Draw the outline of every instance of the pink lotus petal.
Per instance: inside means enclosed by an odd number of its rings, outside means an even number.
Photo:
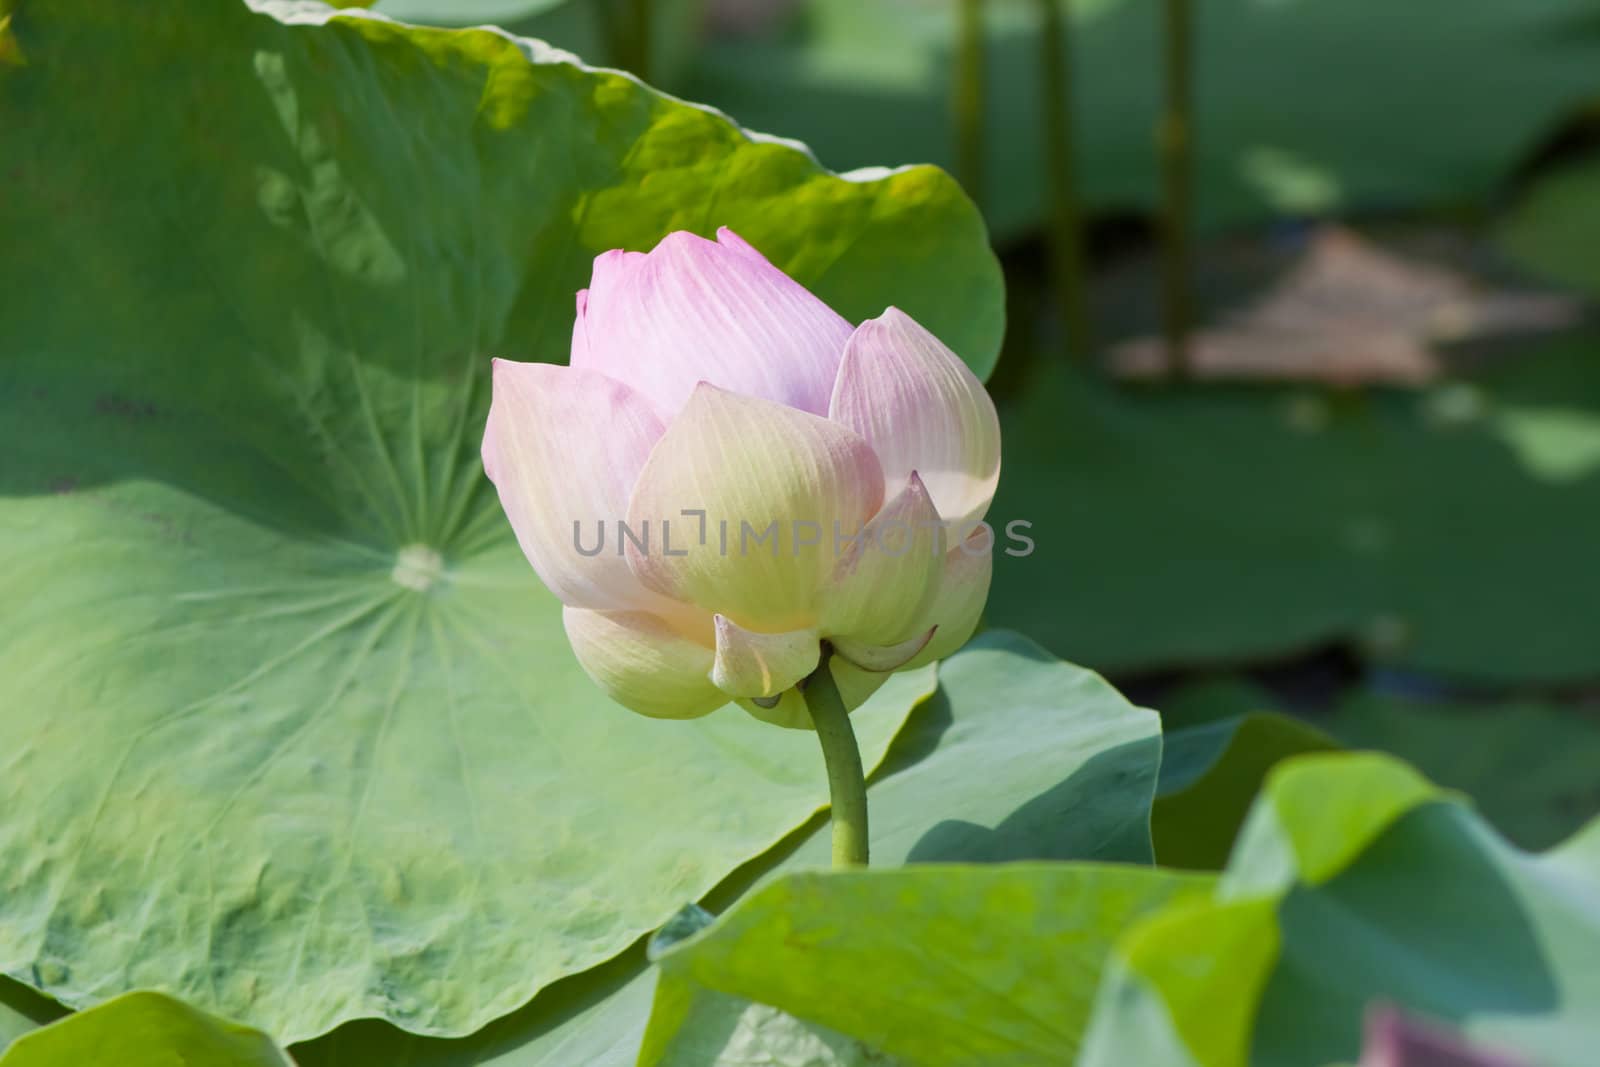
[[[830,402],[829,417],[865,436],[884,466],[890,496],[897,492],[914,470],[920,474],[940,515],[955,525],[966,526],[982,518],[992,500],[1000,470],[1000,430],[996,409],[982,385],[962,361],[936,337],[898,309],[890,308],[881,317],[862,323],[848,342]]]
[[[492,402],[482,446],[483,463],[526,556],[548,588],[566,604],[598,610],[655,606],[659,598],[641,586],[617,549],[616,523],[625,517],[633,483],[664,426],[650,406],[629,387],[592,371],[537,363],[521,363],[498,359],[494,361]],[[585,550],[601,543],[599,553],[586,556]]]
[[[848,322],[727,230],[718,243],[682,231],[669,234],[649,254],[609,252],[597,257],[583,315],[586,344],[573,346],[572,364],[605,373],[638,389],[666,418],[678,412],[700,380],[743,395],[765,398],[815,414],[825,415],[844,346],[852,331]]]
[[[601,612],[566,607],[562,619],[571,644],[583,669],[611,698],[639,714],[660,718],[690,718],[704,715],[727,703],[729,698],[712,684],[708,676],[713,660],[713,650],[662,617],[644,612]]]

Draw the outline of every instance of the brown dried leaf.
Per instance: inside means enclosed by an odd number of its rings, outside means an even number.
[[[1190,370],[1202,378],[1311,381],[1347,386],[1372,383],[1416,385],[1431,380],[1441,372],[1436,346],[1494,334],[1546,331],[1572,325],[1580,315],[1580,302],[1563,296],[1490,290],[1457,271],[1392,254],[1346,228],[1330,225],[1317,231],[1301,259],[1257,300],[1238,311],[1225,314],[1218,325],[1194,332],[1190,340]],[[1155,377],[1168,371],[1164,341],[1148,336],[1113,347],[1110,360],[1116,374],[1129,377]]]

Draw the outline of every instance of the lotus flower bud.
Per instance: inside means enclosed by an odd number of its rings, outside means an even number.
[[[584,670],[616,701],[646,716],[697,717],[733,700],[759,718],[790,727],[811,725],[796,684],[817,668],[827,641],[830,667],[848,706],[857,706],[893,671],[942,658],[970,637],[988,592],[993,534],[979,525],[994,494],[1000,463],[999,425],[992,402],[967,366],[932,334],[895,307],[855,327],[725,228],[713,242],[682,231],[667,236],[650,253],[611,251],[596,258],[589,288],[579,293],[569,366],[496,361],[482,458],[524,552],[545,585],[563,602],[566,632]]]

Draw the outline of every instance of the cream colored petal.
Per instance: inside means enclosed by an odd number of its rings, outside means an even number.
[[[838,656],[834,656],[830,661],[830,670],[838,687],[847,711],[853,711],[865,703],[890,677],[890,673],[866,670]]]
[[[628,561],[644,585],[666,596],[727,617],[749,630],[771,633],[815,628],[833,568],[832,524],[854,531],[881,507],[883,482],[878,460],[860,436],[828,420],[761,399],[737,395],[703,383],[654,448],[639,477],[628,511],[630,529],[644,538],[629,542]]]
[[[937,627],[933,627],[907,640],[893,645],[873,645],[836,638],[832,642],[835,653],[865,671],[877,673],[892,673],[903,668],[928,646],[937,631]]]
[[[985,528],[979,527],[963,543],[947,553],[938,595],[923,619],[937,628],[927,647],[900,669],[912,669],[948,656],[967,642],[979,623],[989,590],[992,575],[993,535]]]
[[[941,517],[962,528],[982,518],[992,500],[999,477],[1001,449],[999,420],[992,401],[969,367],[936,337],[898,309],[890,308],[879,318],[862,323],[848,341],[830,402],[829,417],[855,430],[866,438],[880,458],[888,483],[888,493],[893,496],[914,470],[920,474]]]
[[[713,649],[687,635],[661,617],[643,612],[607,612],[565,607],[562,618],[570,642],[582,668],[614,701],[640,714],[652,717],[680,719],[702,716],[729,702],[729,698],[712,683],[709,677],[714,658]]]
[[[890,677],[890,673],[866,671],[835,655],[829,662],[829,667],[847,711],[854,711],[867,701]],[[749,699],[741,699],[736,702],[745,711],[761,721],[791,729],[815,729],[800,689],[793,687],[784,691],[770,707]]]
[[[763,722],[788,729],[815,729],[803,698],[798,689],[792,688],[770,700],[757,701],[748,697],[736,700],[737,705],[753,717]]]
[[[770,698],[794,686],[814,670],[820,658],[820,639],[815,630],[807,630],[770,634],[747,631],[721,614],[715,617],[716,650],[711,675],[712,682],[731,698]]]
[[[897,645],[926,631],[922,620],[937,591],[944,565],[946,531],[916,471],[912,472],[905,487],[875,515],[860,534],[846,542],[834,539],[838,555],[823,609],[821,633],[836,643],[849,642],[855,647]],[[846,538],[857,531],[842,531]]]

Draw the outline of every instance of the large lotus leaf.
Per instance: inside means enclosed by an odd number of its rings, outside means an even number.
[[[294,1067],[288,1057],[263,1033],[216,1018],[164,994],[134,991],[35,1031],[10,1046],[0,1058],[2,1067],[84,1067],[114,1064],[118,1067],[172,1067],[179,1064],[200,1067]]]
[[[1600,722],[1584,709],[1530,701],[1483,702],[1407,700],[1360,691],[1341,701],[1326,727],[1348,745],[1384,750],[1401,756],[1438,783],[1468,793],[1491,825],[1524,849],[1555,846],[1600,812]]]
[[[1286,743],[1275,758],[1290,754],[1298,737],[1313,747],[1328,747],[1331,738],[1349,747],[1381,750],[1402,758],[1438,784],[1465,792],[1492,826],[1522,848],[1543,849],[1559,843],[1600,812],[1600,786],[1593,769],[1600,764],[1600,722],[1580,704],[1567,706],[1548,700],[1450,696],[1429,678],[1388,677],[1384,692],[1360,687],[1339,696],[1332,708],[1314,717],[1315,726],[1256,710],[1282,703],[1280,697],[1241,678],[1223,676],[1181,686],[1161,699],[1165,741],[1161,780],[1151,818],[1158,862],[1182,865],[1183,850],[1206,838],[1189,836],[1186,817],[1214,827],[1215,795],[1193,791],[1186,783],[1201,762],[1208,765],[1195,785],[1223,788],[1234,782],[1233,801],[1246,800],[1240,779],[1257,782],[1268,761],[1249,758],[1259,741],[1277,737]],[[1273,725],[1253,742],[1247,724],[1258,719]],[[1174,718],[1196,724],[1173,729]],[[1220,865],[1227,857],[1207,852]],[[1226,750],[1215,751],[1226,737]]]
[[[1600,528],[1600,452],[1588,462],[1565,446],[1575,426],[1600,434],[1600,390],[1592,368],[1600,339],[1590,332],[1529,346],[1522,359],[1434,389],[1353,396],[1267,388],[1117,389],[1048,365],[1002,413],[1008,463],[991,518],[1031,521],[1036,550],[1024,558],[997,555],[989,620],[1030,634],[1057,654],[1106,671],[1284,656],[1329,640],[1345,640],[1387,664],[1475,682],[1584,681],[1600,673],[1600,568],[1592,567],[1594,529]]]
[[[1363,1008],[1377,999],[1449,1023],[1488,1045],[1519,1049],[1544,1067],[1584,1067],[1600,1037],[1600,968],[1600,822],[1542,856],[1519,851],[1494,834],[1473,811],[1388,756],[1350,754],[1297,757],[1273,772],[1212,899],[1180,903],[1140,922],[1118,946],[1100,994],[1080,1067],[1314,1067],[1359,1056]]]
[[[940,665],[940,690],[916,709],[869,786],[875,866],[926,859],[953,862],[1073,858],[1149,862],[1148,816],[1161,752],[1156,714],[1132,707],[1099,677],[1055,660],[1018,635],[989,631]],[[379,1021],[357,1021],[292,1050],[301,1067],[569,1067],[633,1067],[657,979],[637,950],[602,967],[561,981],[521,1009],[466,1039],[418,1038]],[[695,1002],[685,1009],[685,1038],[695,1056],[750,1054],[812,1056],[817,1066],[849,1063],[857,1048],[821,1027],[690,984],[677,994]],[[829,865],[829,828],[820,817],[783,848],[760,858],[723,884],[709,898],[713,909],[726,910],[760,875]]]
[[[1232,225],[1270,215],[1481,200],[1563,115],[1592,98],[1600,43],[1588,0],[1519,4],[1493,0],[1436,0],[1399,4],[1383,0],[1213,0],[1193,5],[1196,204],[1205,225]],[[807,140],[831,166],[883,159],[952,162],[956,151],[950,108],[957,4],[890,0],[807,0],[795,25],[757,40],[736,36],[705,49],[682,88],[755,126],[780,126]],[[1094,208],[1152,209],[1159,200],[1154,137],[1161,97],[1161,9],[1147,0],[1072,0],[1072,51],[1081,193]],[[1044,212],[1046,171],[1040,112],[1037,5],[1018,1],[986,3],[985,211],[997,231],[1008,234],[1039,224]]]
[[[1151,863],[1150,810],[1163,751],[1158,714],[1132,705],[1098,674],[1056,659],[1025,636],[989,630],[940,666],[938,693],[920,708],[894,745],[870,793],[872,864],[1080,859]],[[826,867],[830,863],[826,837],[818,833],[801,844],[786,864]]]
[[[1289,756],[1339,747],[1332,738],[1290,717],[1270,712],[1255,712],[1166,732],[1160,779],[1151,814],[1151,833],[1157,859],[1163,866],[1209,870],[1221,869],[1229,856],[1237,834],[1268,771]]]
[[[471,1035],[455,1038],[421,1036],[374,1018],[348,1022],[318,1038],[290,1046],[298,1067],[571,1067],[634,1067],[656,988],[656,976],[640,944],[602,965],[559,981],[539,993],[529,1004],[501,1017]]]
[[[1536,179],[1497,226],[1497,240],[1506,252],[1519,263],[1545,277],[1595,293],[1600,293],[1600,266],[1593,251],[1600,240],[1600,158],[1589,157],[1579,162],[1558,167]]]
[[[857,1039],[770,1006],[703,987],[688,977],[671,973],[660,975],[651,1022],[653,1032],[650,1042],[642,1050],[639,1067],[900,1067],[901,1061]]]
[[[12,980],[0,977],[0,1052],[19,1037],[66,1014],[66,1009],[26,986]]]
[[[859,1040],[777,1008],[700,984],[684,967],[669,963],[658,971],[654,1003],[636,1067],[896,1067],[899,1061]],[[690,906],[652,938],[649,949],[653,959],[714,923],[716,916],[702,908]]]
[[[723,1064],[810,1062],[819,1067],[888,1062],[891,1053],[914,1063],[968,1062],[1000,1063],[1013,1038],[1002,1039],[981,1056],[960,1035],[971,1023],[970,1014],[932,989],[907,993],[915,966],[910,957],[942,945],[952,969],[975,968],[973,988],[1003,981],[1006,936],[1028,936],[957,907],[963,893],[981,896],[986,882],[948,864],[1061,859],[1150,861],[1150,807],[1161,747],[1156,714],[1132,707],[1098,675],[1058,661],[1015,634],[990,631],[940,667],[940,692],[917,711],[869,792],[874,865],[938,862],[937,875],[893,885],[919,886],[894,905],[885,904],[886,884],[868,880],[859,899],[848,886],[829,884],[842,895],[838,923],[878,931],[807,968],[793,966],[823,946],[784,940],[795,960],[773,956],[768,978],[758,975],[763,933],[744,940],[752,925],[766,931],[775,904],[770,888],[735,906],[714,937],[720,943],[739,943],[740,960],[706,978],[697,967],[664,966],[641,1064],[656,1067]],[[1117,884],[1092,889],[1106,908],[1147,907],[1146,892],[1160,896],[1180,882]],[[948,921],[984,929],[992,958],[981,964],[966,957],[975,947],[945,936],[931,913],[949,909]],[[827,838],[817,832],[785,859],[780,871],[822,867],[828,862]],[[1085,962],[1104,954],[1111,919],[1083,935],[1080,953]],[[1083,968],[1070,967],[1074,994],[1085,1011],[1093,986]],[[1026,879],[1015,888],[1021,899],[1050,900],[1051,889]],[[949,1015],[948,1029],[924,1029],[916,1020]],[[843,1014],[818,1006],[818,1000],[855,1004]],[[878,1018],[878,1030],[859,1023],[866,1014]]]
[[[837,178],[792,145],[753,140],[719,116],[495,33],[420,30],[307,5],[268,11],[200,0],[110,10],[89,0],[21,4],[11,22],[24,63],[0,68],[9,185],[0,203],[4,352],[0,362],[0,792],[0,969],[76,1007],[148,985],[294,1041],[356,1016],[379,1016],[427,1033],[463,1034],[525,1002],[543,985],[614,955],[804,820],[826,796],[813,736],[770,729],[731,709],[692,724],[643,720],[604,701],[570,658],[556,607],[521,558],[475,456],[487,401],[488,356],[561,360],[590,257],[609,246],[648,247],[669,229],[730,224],[854,318],[896,303],[924,317],[981,371],[991,363],[1001,322],[1000,281],[976,214],[947,177],[929,168]],[[897,678],[858,720],[871,763],[933,678]]]
[[[937,865],[889,871],[795,873],[762,887],[712,926],[662,955],[663,991],[676,974],[702,987],[772,1005],[863,1040],[876,1049],[925,1067],[982,1063],[996,1067],[1069,1062],[1089,1016],[1102,966],[1118,933],[1140,916],[1185,897],[1204,894],[1214,876],[1131,866],[1092,864],[1011,864],[996,866]],[[640,1064],[689,1064],[672,1052],[674,1043],[701,1039],[695,1028],[719,1021],[682,1015],[680,1001],[659,996]]]

